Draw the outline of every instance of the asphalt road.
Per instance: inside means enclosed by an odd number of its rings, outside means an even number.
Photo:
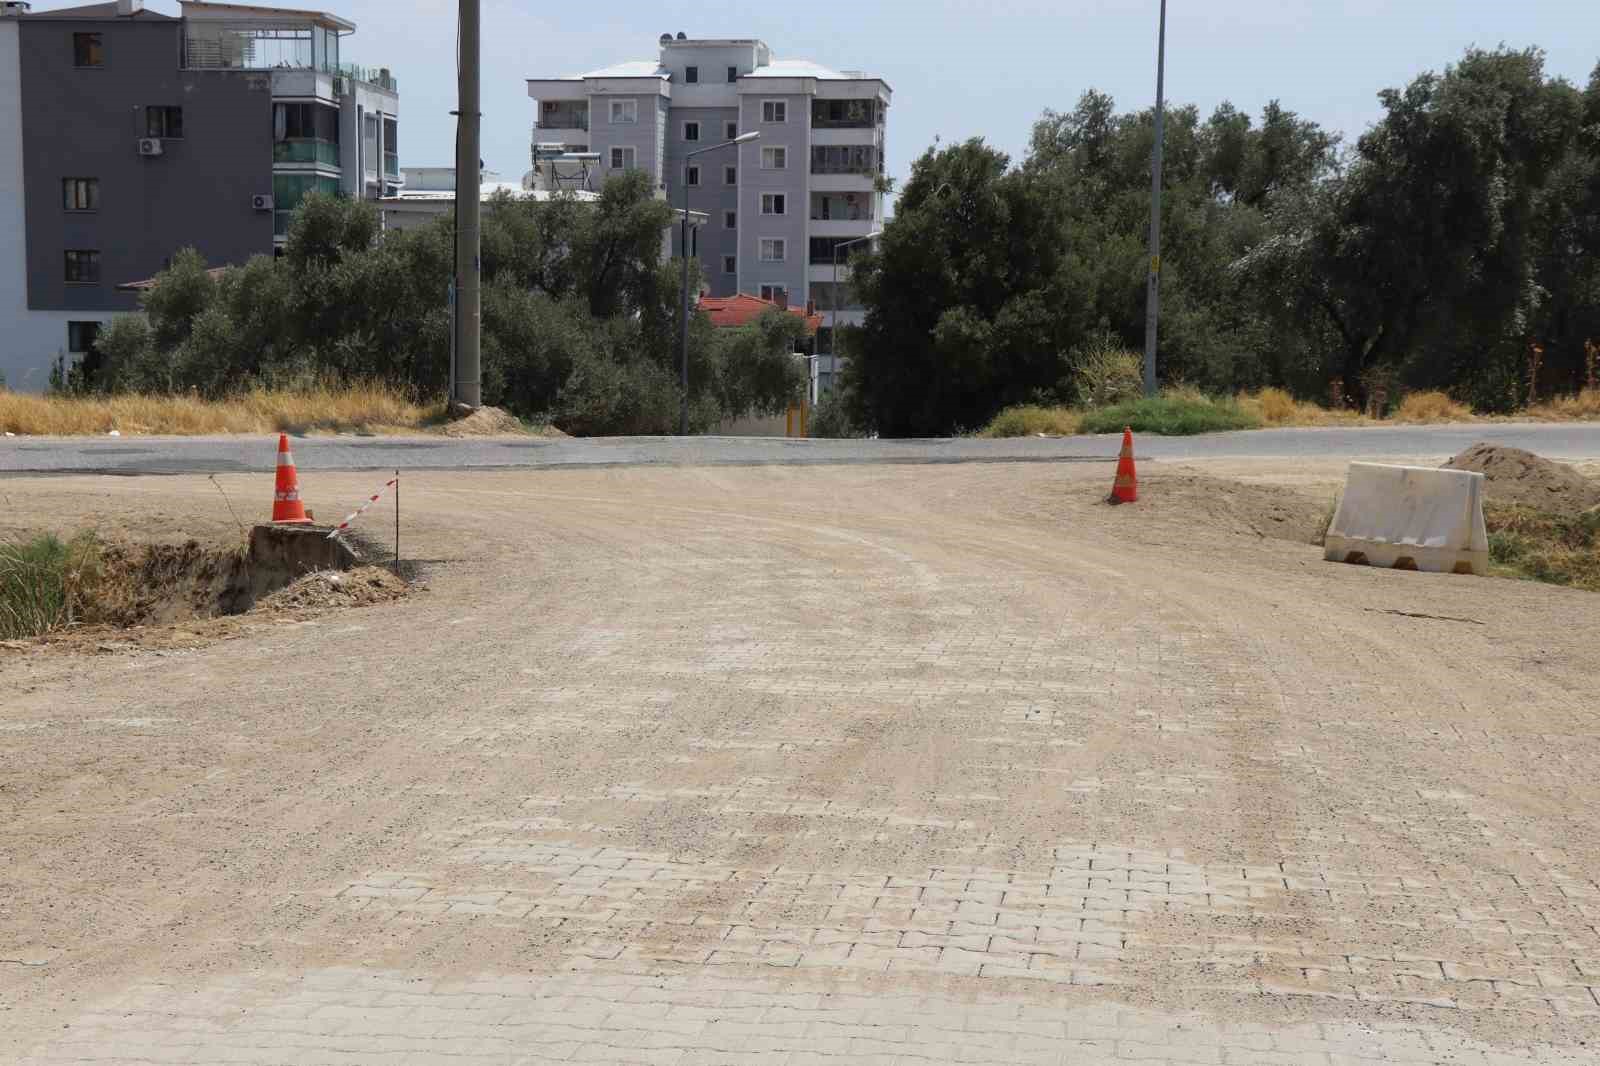
[[[292,444],[297,465],[302,469],[331,470],[765,465],[924,464],[979,462],[1057,462],[1115,457],[1116,436],[1011,439],[813,440],[706,437],[634,437],[587,439],[392,437],[300,437]],[[1533,424],[1488,423],[1471,425],[1277,429],[1182,438],[1139,437],[1136,451],[1144,459],[1448,457],[1481,440],[1516,446],[1556,460],[1600,459],[1600,423]],[[101,473],[125,475],[269,471],[276,463],[272,437],[0,438],[0,473]]]

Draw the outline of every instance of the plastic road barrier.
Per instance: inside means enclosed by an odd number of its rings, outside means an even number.
[[[1484,475],[1476,472],[1364,463],[1350,463],[1346,488],[1325,540],[1325,559],[1424,571],[1485,574],[1488,568],[1488,538],[1482,509]]]

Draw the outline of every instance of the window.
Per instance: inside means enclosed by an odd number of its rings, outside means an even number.
[[[90,178],[63,178],[63,208],[68,211],[90,211],[97,210],[99,205],[98,188],[98,179]]]
[[[737,212],[732,210],[725,210],[723,220],[725,229],[733,230],[737,228]]]
[[[146,106],[146,137],[166,139],[183,138],[183,111],[181,107],[173,106]]]
[[[686,184],[690,187],[698,187],[700,184],[700,168],[697,164],[686,167]]]
[[[786,258],[786,240],[765,238],[760,241],[760,257],[763,262],[784,262]]]
[[[64,280],[69,283],[99,283],[100,277],[99,251],[95,250],[67,250],[65,254],[65,267]]]
[[[762,105],[762,122],[771,124],[786,123],[787,105],[785,100],[763,100]]]
[[[786,211],[786,195],[777,193],[761,193],[761,214],[766,215],[784,215]]]
[[[687,66],[685,70],[685,82],[688,84],[696,84],[699,80],[699,72],[697,66]]]
[[[637,123],[638,102],[634,100],[611,100],[610,105],[610,121],[615,124],[632,124]]]
[[[786,286],[780,285],[762,284],[759,288],[759,294],[761,299],[771,302],[786,302],[788,290]]]
[[[90,352],[97,341],[102,324],[97,321],[68,321],[68,342],[67,349],[69,353],[78,354]]]
[[[727,69],[727,83],[735,83],[739,76],[738,66],[729,66]]]
[[[636,149],[630,145],[626,147],[611,147],[610,152],[610,168],[616,170],[635,169]]]
[[[734,140],[738,135],[738,123],[734,121],[725,122],[724,135],[724,140]]]
[[[786,147],[763,147],[762,152],[762,168],[768,170],[779,170],[786,169]]]
[[[724,181],[725,185],[732,186],[737,185],[737,167],[732,165],[724,166]]]
[[[726,274],[736,274],[736,257],[731,255],[724,255],[722,258],[722,271]]]
[[[101,33],[73,33],[74,65],[80,68],[97,68],[103,66],[103,42]]]
[[[683,139],[686,141],[700,141],[700,123],[696,121],[692,121],[683,123]]]

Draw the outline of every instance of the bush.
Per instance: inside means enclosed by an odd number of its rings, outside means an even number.
[[[85,598],[85,591],[92,586],[99,572],[99,545],[90,535],[82,535],[66,543],[51,535],[42,535],[27,541],[0,543],[0,639],[17,639],[33,637],[73,623]]]
[[[1086,406],[1102,406],[1136,399],[1143,391],[1143,356],[1139,353],[1119,348],[1111,336],[1102,336],[1090,344],[1073,351],[1068,357],[1080,402]]]
[[[995,417],[981,433],[986,437],[997,438],[1045,435],[1050,436],[1067,436],[1079,432],[1080,415],[1066,408],[1034,405],[1020,405],[1006,408]]]
[[[1427,423],[1471,421],[1474,415],[1471,409],[1457,402],[1442,391],[1433,390],[1408,393],[1401,402],[1394,416],[1397,421]]]
[[[1139,432],[1173,436],[1261,428],[1261,421],[1243,409],[1236,400],[1209,398],[1192,389],[1168,390],[1156,398],[1144,398],[1082,412],[1079,431],[1087,433],[1113,433],[1127,427]]]
[[[849,399],[836,389],[825,393],[813,407],[808,419],[807,434],[809,438],[828,439],[860,438],[866,436],[865,431],[853,421]]]

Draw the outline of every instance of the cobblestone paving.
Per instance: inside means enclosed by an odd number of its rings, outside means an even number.
[[[483,474],[412,492],[416,551],[444,559],[467,536],[474,559],[439,571],[431,591],[393,607],[308,621],[182,655],[0,660],[0,802],[17,804],[0,838],[0,1062],[81,1063],[1200,1063],[1314,1066],[1600,1063],[1600,854],[1591,820],[1600,749],[1591,691],[1595,599],[1557,589],[1325,566],[1311,547],[1198,540],[1192,551],[1112,541],[1094,509],[1067,530],[1015,517],[1007,498],[1063,492],[1059,470],[566,472],[553,484]],[[205,478],[132,490],[216,496]],[[1373,613],[1390,606],[1480,625]]]

